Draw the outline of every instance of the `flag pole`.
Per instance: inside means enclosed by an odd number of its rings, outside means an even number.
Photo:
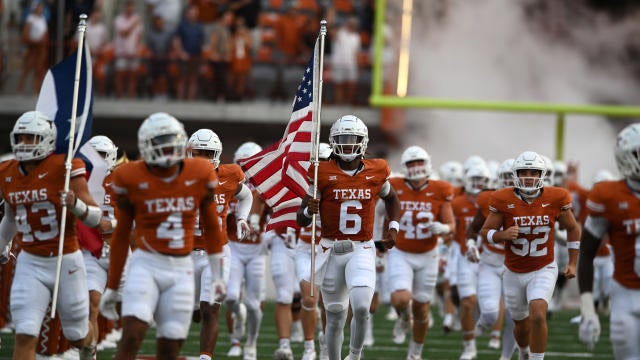
[[[87,24],[86,22],[87,18],[87,14],[81,14],[78,29],[78,43],[72,105],[71,117],[70,121],[69,144],[67,155],[65,162],[65,179],[63,193],[68,194],[70,182],[70,175],[74,153],[75,129],[78,98],[82,58],[84,51],[84,41]],[[64,237],[66,229],[67,207],[65,201],[62,201],[62,207],[59,240],[56,274],[53,293],[50,317],[54,319],[56,311],[62,261],[64,241]]]
[[[313,198],[317,198],[317,183],[319,162],[318,160],[319,152],[321,113],[323,79],[324,46],[327,29],[327,21],[322,19],[319,40],[319,63],[317,89],[318,98],[314,105],[317,111],[313,111],[312,117],[312,121],[316,125],[315,134],[312,145],[312,163],[314,167],[313,192]],[[311,287],[310,294],[311,298],[315,296],[315,266],[316,224],[316,214],[312,214],[311,249],[311,262],[310,283]]]

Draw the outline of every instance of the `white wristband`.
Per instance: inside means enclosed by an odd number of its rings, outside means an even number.
[[[76,199],[73,207],[70,208],[70,210],[75,216],[80,217],[84,217],[88,210],[88,207],[86,203],[85,203],[80,199],[76,197]]]
[[[494,234],[498,231],[494,229],[492,229],[488,231],[487,235],[487,239],[491,244],[495,244],[495,242],[493,238]]]
[[[581,305],[580,309],[583,316],[590,315],[595,315],[595,311],[594,300],[593,296],[591,292],[585,292],[580,295]]]
[[[388,227],[389,230],[393,229],[397,231],[395,232],[399,232],[399,223],[396,221],[390,221]]]
[[[575,241],[571,242],[567,242],[567,248],[570,249],[574,249],[579,250],[580,246],[580,241]]]
[[[116,228],[117,224],[117,220],[115,219],[111,219],[110,221],[112,230],[114,230]]]
[[[305,208],[303,211],[304,216],[310,219],[312,219],[313,215],[309,213],[309,209],[310,208],[306,207]]]

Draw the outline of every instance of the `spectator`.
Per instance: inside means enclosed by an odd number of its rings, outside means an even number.
[[[231,29],[231,61],[230,86],[237,100],[241,100],[245,97],[247,88],[247,78],[251,69],[251,61],[250,52],[252,45],[252,40],[250,30],[246,27],[244,18],[237,17],[234,25]]]
[[[333,47],[331,57],[332,72],[335,85],[335,95],[337,104],[354,104],[355,100],[356,82],[358,74],[357,61],[357,56],[361,48],[361,42],[359,33],[357,31],[357,19],[353,18],[349,18],[344,25],[339,27],[334,36],[333,41]]]
[[[137,80],[137,70],[139,66],[139,59],[138,55],[142,31],[142,22],[140,16],[135,13],[135,6],[134,1],[129,0],[124,3],[123,12],[116,17],[114,21],[115,32],[114,37],[115,63],[115,84],[116,96],[122,97],[125,91],[125,80],[126,82],[126,89],[128,97],[134,97],[136,94]]]
[[[113,45],[110,41],[109,35],[107,27],[102,18],[102,10],[96,7],[89,17],[87,24],[86,35],[85,34],[87,44],[91,52],[93,61],[93,77],[99,94],[105,94],[107,81],[108,68],[113,59]]]
[[[159,100],[163,100],[167,98],[168,88],[168,84],[167,69],[169,53],[173,34],[165,29],[164,17],[155,14],[152,19],[152,25],[145,37],[145,43],[149,53],[150,74],[153,85],[153,94],[155,99]]]
[[[227,75],[231,60],[231,37],[230,28],[234,21],[234,16],[232,12],[227,10],[222,15],[220,19],[215,24],[211,33],[208,45],[207,44],[208,61],[213,71],[213,81],[212,98],[218,100],[224,100],[226,97]]]
[[[26,51],[24,57],[23,66],[18,85],[17,92],[22,93],[24,89],[25,83],[30,72],[33,71],[33,86],[32,90],[34,94],[38,93],[47,68],[46,58],[47,54],[48,34],[48,26],[45,18],[43,14],[44,8],[44,4],[38,0],[32,2],[30,12],[25,21],[22,33],[21,41],[26,47]]]
[[[299,21],[297,9],[290,5],[286,14],[280,18],[276,25],[277,52],[274,52],[277,67],[275,84],[271,94],[271,99],[285,99],[287,92],[284,86],[284,72],[286,67],[296,63],[301,53],[301,44],[300,36],[301,24]]]
[[[183,20],[178,27],[175,37],[179,40],[182,47],[184,60],[181,70],[181,75],[178,82],[177,95],[178,99],[186,99],[191,100],[195,99],[198,89],[198,77],[204,40],[204,32],[201,25],[198,21],[199,11],[197,7],[193,5],[189,7]]]

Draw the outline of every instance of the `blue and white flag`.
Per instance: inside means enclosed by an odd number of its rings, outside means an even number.
[[[55,152],[59,154],[66,154],[68,150],[71,118],[73,102],[73,96],[77,55],[77,50],[61,62],[49,69],[42,84],[35,109],[43,113],[53,120],[56,126],[58,135]],[[79,148],[91,137],[93,97],[92,78],[92,64],[90,51],[85,41],[82,57],[77,105],[73,154],[75,155]]]

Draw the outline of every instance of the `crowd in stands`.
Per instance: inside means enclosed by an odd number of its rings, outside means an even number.
[[[329,29],[325,49],[324,84],[334,88],[324,102],[340,104],[364,103],[369,93],[367,74],[370,67],[370,47],[373,24],[373,0],[147,0],[143,2],[128,0],[68,0],[65,17],[65,54],[73,51],[78,14],[89,13],[86,40],[92,52],[96,95],[123,98],[141,98],[191,100],[235,101],[258,98],[288,100],[293,95],[300,71],[310,57],[320,27],[320,20],[327,20]],[[32,93],[37,93],[46,70],[55,63],[52,54],[56,37],[55,12],[58,5],[54,0],[29,0],[20,2],[18,20],[13,22],[14,16],[1,16],[13,20],[2,24],[3,30],[13,27],[20,30],[20,50],[9,53],[4,57],[20,57],[21,71],[17,88],[3,88],[3,93],[24,93],[29,75],[33,78]],[[288,81],[288,70],[297,75],[295,81]],[[17,10],[3,8],[3,12]]]

